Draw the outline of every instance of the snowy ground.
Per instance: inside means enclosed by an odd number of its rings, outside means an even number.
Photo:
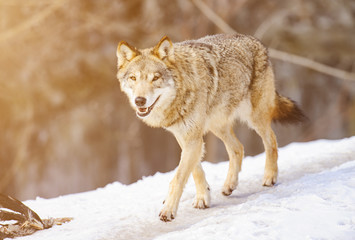
[[[74,217],[73,222],[38,232],[33,235],[21,238],[25,240],[34,239],[38,240],[59,239],[63,240],[122,239],[245,239],[343,239],[348,240],[355,239],[355,137],[334,141],[323,140],[307,143],[294,143],[279,150],[279,182],[274,188],[261,187],[261,182],[263,174],[264,154],[244,159],[239,185],[230,197],[225,197],[220,192],[227,170],[227,162],[216,164],[204,162],[203,166],[212,191],[212,207],[203,211],[191,207],[195,192],[193,180],[189,181],[182,196],[176,220],[169,223],[161,222],[158,217],[173,171],[165,174],[159,173],[130,185],[123,185],[116,182],[95,191],[70,195],[52,199],[39,199],[24,202],[43,218],[52,217]]]

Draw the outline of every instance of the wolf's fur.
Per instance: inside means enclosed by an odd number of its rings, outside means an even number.
[[[200,163],[204,150],[203,135],[210,131],[223,141],[226,147],[230,161],[228,173],[222,191],[223,195],[230,195],[237,185],[243,156],[243,147],[234,134],[233,129],[234,122],[237,118],[246,123],[259,134],[263,141],[266,153],[266,160],[263,185],[270,186],[276,183],[278,171],[277,162],[277,141],[271,126],[273,120],[284,122],[296,122],[302,120],[304,116],[293,101],[281,96],[275,91],[273,71],[268,56],[266,48],[254,37],[237,34],[221,34],[173,44],[166,36],[155,47],[141,50],[136,49],[125,42],[120,42],[117,49],[118,65],[118,71],[117,75],[122,89],[128,96],[132,107],[137,111],[137,115],[147,124],[154,127],[162,127],[173,133],[182,149],[181,159],[175,175],[170,184],[169,191],[160,215],[161,220],[170,221],[175,217],[181,195],[188,177],[192,173],[196,186],[196,197],[193,204],[195,208],[205,208],[210,206],[210,190]]]

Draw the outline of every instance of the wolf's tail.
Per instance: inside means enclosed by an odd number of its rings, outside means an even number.
[[[282,96],[277,92],[276,93],[276,97],[275,102],[276,100],[276,106],[274,110],[273,117],[273,121],[283,123],[299,123],[307,120],[309,118],[307,118],[296,104],[295,102],[286,97]]]

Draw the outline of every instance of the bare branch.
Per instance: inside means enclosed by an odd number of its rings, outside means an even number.
[[[270,48],[269,49],[269,56],[273,58],[298,65],[329,75],[334,77],[346,80],[355,81],[355,73],[349,72],[320,63],[310,59],[292,54],[274,49]]]
[[[28,20],[23,22],[23,23],[13,28],[3,32],[0,35],[0,42],[11,38],[16,36],[18,33],[26,30],[32,28],[30,27],[34,26],[43,20],[48,16],[52,14],[54,11],[63,6],[64,2],[68,0],[63,0],[61,1],[56,1],[51,5],[47,7],[41,12],[38,14],[36,14]]]
[[[203,2],[204,1],[198,0],[192,0],[192,1],[203,14],[212,22],[225,33],[238,33],[229,25],[220,17]]]
[[[271,27],[283,22],[284,18],[288,16],[290,14],[289,11],[285,10],[283,10],[279,12],[275,14],[274,14],[264,21],[263,22],[257,29],[254,34],[255,37],[259,39],[262,39],[264,35]]]
[[[319,72],[325,74],[338,78],[351,81],[355,81],[355,73],[349,72],[320,63],[304,57],[292,54],[282,51],[271,48],[269,48],[269,57],[280,60],[305,67]],[[219,28],[224,32],[229,33],[238,33],[229,25],[201,0],[191,0],[198,9],[212,22]]]

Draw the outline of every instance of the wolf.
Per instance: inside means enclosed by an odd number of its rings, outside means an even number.
[[[260,41],[251,36],[239,34],[218,34],[197,39],[174,43],[165,35],[155,47],[140,50],[123,41],[118,44],[117,51],[118,66],[117,76],[121,89],[128,97],[130,103],[139,118],[148,125],[152,127],[161,127],[171,132],[175,137],[182,150],[180,161],[173,178],[169,185],[169,190],[162,209],[159,215],[162,221],[170,221],[175,218],[183,189],[191,173],[196,186],[196,196],[193,202],[195,208],[203,209],[210,207],[210,188],[201,165],[201,160],[204,153],[204,147],[203,136],[210,131],[224,142],[229,158],[229,169],[221,192],[228,197],[237,186],[244,153],[243,146],[235,136],[233,129],[236,119],[246,123],[250,128],[254,129],[262,139],[266,154],[266,161],[262,185],[271,186],[276,183],[278,174],[277,157],[277,141],[271,126],[272,121],[294,123],[302,121],[305,117],[297,105],[291,100],[280,95],[275,89],[274,73],[269,59],[267,50]]]

